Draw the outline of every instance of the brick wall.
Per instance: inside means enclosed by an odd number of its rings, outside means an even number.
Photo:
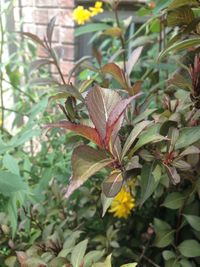
[[[75,59],[75,46],[76,48],[74,37],[74,23],[72,19],[72,13],[74,6],[74,0],[17,0],[14,9],[14,14],[16,29],[36,34],[43,39],[45,33],[47,24],[53,16],[57,15],[56,25],[54,31],[53,40],[53,44],[64,47],[64,57],[61,63],[62,70],[66,76],[72,67]],[[45,55],[41,49],[37,51],[40,57],[45,57]],[[56,74],[55,67],[51,71]]]

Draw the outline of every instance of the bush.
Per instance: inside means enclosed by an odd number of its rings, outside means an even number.
[[[26,191],[27,196],[19,204],[19,231],[13,240],[8,241],[11,237],[9,225],[4,213],[2,216],[2,225],[5,264],[9,266],[19,263],[29,266],[107,266],[111,267],[111,252],[113,267],[132,262],[129,266],[181,266],[198,266],[200,262],[200,233],[199,194],[200,186],[199,175],[200,133],[199,44],[199,1],[184,1],[175,0],[151,2],[137,11],[140,16],[148,15],[149,19],[131,36],[129,35],[130,23],[128,19],[121,21],[119,17],[120,1],[113,1],[104,5],[115,14],[115,20],[107,19],[97,23],[84,25],[77,28],[76,36],[96,31],[92,40],[95,45],[93,59],[83,58],[79,60],[66,81],[59,64],[62,53],[52,46],[51,40],[56,17],[50,21],[44,41],[36,36],[24,33],[38,45],[42,46],[51,59],[44,61],[38,59],[31,63],[32,71],[40,68],[39,77],[34,73],[33,86],[50,86],[58,92],[50,97],[51,105],[58,102],[64,119],[54,114],[45,114],[42,119],[43,128],[52,130],[47,133],[48,143],[43,141],[41,151],[31,158],[30,171],[35,177],[25,183],[21,181],[14,186],[14,193],[19,190]],[[104,10],[101,2],[97,2],[93,8],[76,7],[73,18],[82,25]],[[60,80],[47,77],[45,72],[41,72],[41,67],[54,63],[60,75]],[[7,172],[19,178],[11,168],[16,165],[10,155],[4,155],[2,176]],[[63,189],[65,168],[65,162],[71,157],[72,174],[67,187]],[[40,113],[47,107],[46,97],[29,111],[31,123],[36,111]],[[7,191],[3,189],[4,201],[13,201],[13,197],[7,195]],[[127,54],[128,45],[134,48],[131,54]],[[17,228],[16,223],[12,226],[13,238]],[[71,84],[73,73],[77,76],[76,82]],[[10,221],[16,212],[17,206],[14,213],[10,211]],[[17,250],[17,256],[9,256]],[[20,143],[17,138],[20,152]],[[67,130],[66,136],[63,129]],[[10,183],[8,189],[12,188]]]

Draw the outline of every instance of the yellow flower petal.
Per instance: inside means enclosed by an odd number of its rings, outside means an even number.
[[[125,187],[124,186],[121,190],[113,200],[111,206],[109,210],[109,212],[113,213],[114,218],[115,217],[122,218],[127,218],[130,214],[132,210],[135,206],[135,199],[131,196],[130,192],[127,191]]]

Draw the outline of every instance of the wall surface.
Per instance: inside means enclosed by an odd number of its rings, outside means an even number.
[[[69,70],[73,67],[75,58],[75,51],[74,28],[74,23],[72,18],[72,14],[74,6],[74,0],[17,0],[16,5],[14,9],[14,14],[16,29],[21,31],[30,32],[37,35],[42,39],[46,30],[46,26],[52,17],[56,15],[57,17],[56,24],[53,37],[53,44],[64,47],[64,55],[63,59],[61,63],[61,67],[66,76],[69,72]],[[41,49],[37,52],[40,57],[45,57],[44,53]],[[56,69],[52,69],[52,73],[56,73]]]

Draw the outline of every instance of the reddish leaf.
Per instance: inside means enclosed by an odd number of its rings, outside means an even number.
[[[123,70],[117,65],[114,63],[109,63],[105,65],[102,68],[102,72],[105,74],[109,74],[113,76],[119,83],[122,87],[122,88],[126,89],[130,88],[129,87],[126,80]]]
[[[129,76],[130,76],[132,70],[134,66],[137,62],[140,56],[143,49],[143,46],[139,46],[141,47],[136,48],[132,53],[129,58],[128,62],[126,64],[126,69]]]
[[[121,99],[121,98],[118,93],[113,90],[107,89],[103,89],[96,85],[92,90],[90,90],[86,98],[86,103],[88,108],[89,114],[99,134],[102,141],[103,143],[106,137],[106,129],[107,121],[113,109],[116,105]]]
[[[126,108],[131,102],[132,101],[141,95],[141,93],[140,93],[136,95],[122,100],[116,104],[116,105],[110,114],[109,118],[108,119],[107,127],[106,132],[106,144],[108,144],[110,139],[111,135],[117,135],[118,131],[119,131],[119,127],[116,127],[116,126],[119,122],[121,120],[121,116],[123,116],[123,114]],[[115,132],[113,131],[115,128]]]
[[[97,144],[100,148],[101,146],[101,141],[98,132],[93,128],[88,126],[77,124],[72,123],[68,121],[61,121],[57,123],[48,124],[43,127],[46,128],[62,128],[73,131],[82,136]]]
[[[78,147],[73,151],[72,160],[72,170],[73,174],[71,178],[70,183],[67,189],[65,196],[67,198],[72,194],[74,190],[81,186],[87,179],[100,170],[108,165],[113,162],[113,159],[109,158],[105,151],[103,150],[97,150],[93,148],[86,145],[83,145]]]

